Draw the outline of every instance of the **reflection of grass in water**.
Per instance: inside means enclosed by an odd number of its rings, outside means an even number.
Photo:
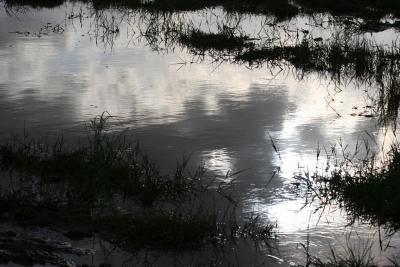
[[[127,142],[124,134],[111,134],[106,131],[110,116],[104,113],[91,121],[88,141],[74,149],[68,149],[61,137],[54,142],[46,140],[31,140],[25,136],[21,138],[14,137],[8,142],[3,142],[0,146],[0,161],[2,169],[9,172],[11,181],[9,186],[2,186],[0,198],[0,221],[27,226],[51,226],[63,229],[80,229],[97,232],[104,238],[119,246],[129,249],[137,249],[146,247],[166,249],[188,249],[203,245],[222,245],[238,238],[248,238],[253,240],[266,241],[273,236],[274,224],[262,224],[256,215],[239,222],[236,217],[236,202],[232,200],[228,190],[232,185],[221,184],[213,189],[209,186],[214,180],[207,179],[203,167],[191,175],[186,169],[187,161],[179,165],[173,175],[167,176],[160,174],[156,165],[139,148]]]
[[[366,221],[378,226],[383,226],[390,234],[400,230],[400,150],[398,146],[393,146],[389,154],[389,159],[385,162],[381,168],[377,166],[373,157],[367,157],[359,163],[354,156],[350,157],[346,156],[341,162],[336,159],[335,153],[331,157],[331,162],[328,162],[327,169],[321,172],[309,173],[305,173],[297,176],[300,185],[304,185],[306,190],[306,204],[316,203],[320,205],[320,208],[324,208],[328,205],[334,204],[344,208],[352,222],[357,220]]]

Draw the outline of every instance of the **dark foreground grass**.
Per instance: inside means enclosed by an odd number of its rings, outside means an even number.
[[[88,236],[95,234],[119,247],[130,251],[144,249],[181,250],[198,249],[204,245],[223,246],[239,238],[265,242],[274,236],[274,224],[262,224],[256,216],[246,219],[237,219],[236,206],[226,189],[232,185],[221,184],[209,187],[213,180],[207,177],[203,168],[191,173],[186,170],[187,160],[178,165],[175,173],[171,175],[161,175],[155,163],[141,151],[139,146],[128,142],[125,134],[113,134],[107,131],[109,115],[104,113],[91,121],[89,127],[88,140],[79,145],[69,146],[60,137],[52,141],[48,139],[29,139],[26,134],[20,138],[15,136],[0,144],[0,165],[2,169],[2,184],[0,194],[0,222],[25,227],[50,227],[68,233],[81,232]],[[68,234],[72,239],[76,235]]]
[[[298,181],[307,188],[306,204],[316,203],[320,205],[320,208],[324,208],[328,205],[337,205],[341,207],[346,211],[351,222],[358,220],[368,222],[386,229],[388,234],[394,233],[400,229],[400,151],[398,146],[393,146],[389,156],[389,160],[383,164],[383,167],[376,166],[373,159],[367,159],[358,164],[356,164],[354,159],[345,158],[341,164],[331,165],[336,167],[329,173],[318,173],[301,175],[297,177]]]

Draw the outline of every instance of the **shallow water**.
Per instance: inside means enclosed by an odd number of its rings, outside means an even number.
[[[358,87],[353,84],[338,87],[327,79],[312,73],[300,80],[293,69],[282,70],[265,67],[249,68],[243,65],[198,60],[181,47],[156,51],[149,44],[149,40],[138,34],[145,25],[132,19],[122,19],[118,34],[105,35],[95,22],[94,16],[83,5],[84,18],[67,19],[71,12],[77,13],[82,7],[78,4],[67,4],[55,9],[28,10],[10,15],[0,8],[0,117],[1,137],[7,136],[10,132],[21,133],[24,128],[35,134],[63,131],[67,136],[77,137],[83,134],[82,125],[90,119],[106,110],[116,118],[116,130],[129,128],[129,136],[138,139],[164,172],[173,171],[177,159],[190,154],[193,166],[202,163],[223,181],[228,171],[244,170],[236,179],[236,191],[242,202],[243,215],[254,211],[267,221],[276,221],[278,226],[277,248],[273,252],[263,251],[259,257],[265,257],[268,263],[285,264],[305,264],[304,250],[300,244],[306,242],[309,233],[311,253],[322,255],[329,253],[329,245],[340,249],[347,233],[356,231],[361,239],[377,239],[377,229],[366,224],[357,224],[349,228],[345,215],[339,210],[327,210],[321,214],[312,207],[300,210],[305,201],[292,193],[293,172],[315,168],[317,147],[328,147],[340,141],[351,146],[358,140],[366,140],[376,152],[390,145],[390,134],[379,126],[375,117],[352,116],[355,109],[368,111],[369,99],[364,87]],[[395,247],[382,252],[377,243],[373,252],[382,262],[399,250]],[[253,17],[242,23],[245,29],[253,33],[260,30],[251,27],[263,18]],[[388,43],[399,35],[391,30],[377,35],[380,41]],[[301,18],[288,24],[306,26],[307,18]],[[238,253],[241,262],[248,255],[247,248]],[[59,23],[65,32],[53,32],[52,27]],[[400,240],[396,236],[391,239],[391,246],[400,245]],[[195,21],[201,20],[202,14],[188,14]],[[322,36],[329,36],[329,30],[315,29]],[[113,11],[118,21],[121,16],[117,11]],[[48,24],[51,29],[39,30]],[[278,151],[272,147],[271,138]]]

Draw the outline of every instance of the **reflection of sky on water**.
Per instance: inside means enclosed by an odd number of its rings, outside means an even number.
[[[0,13],[0,124],[3,137],[10,131],[20,131],[25,126],[40,131],[72,128],[106,110],[117,117],[121,127],[129,127],[133,136],[140,139],[143,145],[160,164],[163,170],[170,170],[181,154],[192,154],[194,165],[203,161],[208,169],[223,177],[229,171],[245,170],[238,178],[238,191],[247,197],[244,211],[260,211],[265,218],[276,220],[283,237],[283,245],[290,244],[291,248],[306,234],[308,223],[316,225],[315,216],[310,217],[311,207],[300,211],[303,201],[292,196],[289,191],[292,176],[295,171],[315,168],[317,146],[328,148],[340,139],[345,144],[353,144],[356,140],[366,138],[365,131],[374,135],[379,144],[386,140],[383,132],[376,130],[374,119],[350,115],[366,106],[364,91],[360,88],[345,87],[339,93],[333,84],[313,74],[299,82],[290,71],[278,75],[273,79],[270,70],[263,68],[251,70],[243,66],[210,64],[175,64],[191,57],[179,50],[169,54],[152,52],[140,42],[135,46],[126,46],[125,29],[121,28],[121,34],[112,52],[94,44],[86,29],[67,25],[64,35],[52,34],[39,38],[8,33],[17,30],[34,31],[48,21],[57,22],[62,11],[43,10],[34,15],[17,21]],[[341,213],[333,212],[324,214],[319,224],[310,230],[320,237],[313,241],[322,245],[324,240],[333,240],[336,233],[347,222]],[[261,198],[252,191],[267,191],[265,198]],[[271,176],[278,167],[281,171],[269,182]],[[271,144],[271,137],[278,150],[277,154]],[[390,142],[385,142],[385,148],[390,147]],[[361,226],[361,231],[370,232]]]

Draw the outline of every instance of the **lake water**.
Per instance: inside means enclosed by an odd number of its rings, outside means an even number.
[[[305,200],[293,194],[293,173],[315,168],[318,146],[329,148],[340,141],[353,149],[357,140],[366,141],[377,153],[388,148],[392,139],[391,131],[379,126],[376,117],[354,116],[354,111],[370,113],[371,93],[375,89],[351,84],[336,86],[331,80],[314,73],[307,74],[301,79],[293,68],[282,69],[265,66],[254,68],[245,65],[214,61],[207,57],[193,56],[185,47],[164,45],[162,40],[152,41],[143,34],[143,30],[149,27],[150,19],[141,20],[136,14],[123,15],[115,10],[106,15],[110,24],[114,14],[119,33],[105,33],[101,22],[85,5],[68,3],[54,9],[28,9],[8,15],[4,8],[0,8],[0,134],[4,138],[11,132],[20,134],[25,128],[35,135],[61,131],[71,138],[83,135],[82,125],[105,110],[115,117],[115,130],[128,129],[129,136],[140,141],[145,150],[156,160],[164,173],[173,172],[177,159],[190,154],[192,167],[202,163],[221,180],[226,180],[226,172],[244,170],[236,178],[235,183],[243,214],[259,213],[264,221],[277,221],[278,235],[275,250],[262,252],[260,256],[277,265],[305,264],[304,250],[300,244],[305,243],[309,233],[311,251],[316,255],[327,255],[331,246],[339,249],[346,239],[346,233],[357,233],[359,239],[378,239],[377,229],[366,224],[358,223],[349,227],[345,214],[337,209],[314,213],[314,207],[301,208]],[[220,20],[230,24],[235,18],[226,18],[220,9],[188,14],[181,21],[197,23],[214,29]],[[388,257],[399,255],[400,239],[395,236],[390,240],[392,247],[382,252],[377,241],[373,251],[379,262],[386,263]],[[302,17],[281,24],[290,27],[309,27],[316,37],[330,38],[330,29],[315,29],[308,25],[312,19]],[[248,16],[241,22],[245,31],[258,34],[260,22],[266,20],[261,16]],[[372,35],[380,42],[388,43],[399,36],[394,30]],[[238,257],[247,258],[245,249]],[[271,139],[278,149],[277,153],[273,147]],[[70,16],[81,13],[83,17]],[[61,28],[54,28],[59,23]]]

